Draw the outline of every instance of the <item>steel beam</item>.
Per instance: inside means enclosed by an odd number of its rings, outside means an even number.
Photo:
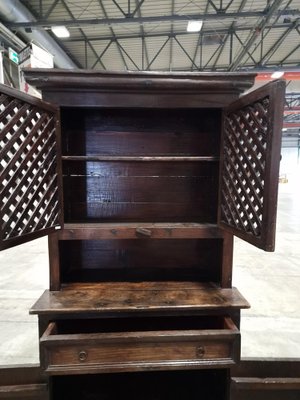
[[[112,27],[110,26],[109,25],[109,29],[112,35],[112,39],[110,40],[114,40],[117,46],[117,49],[122,60],[124,66],[126,70],[128,70],[128,66],[126,62],[125,58],[121,50],[120,49],[119,44],[114,31]],[[107,17],[107,13],[103,3],[101,0],[98,0],[99,6],[100,6],[105,17],[106,19]]]
[[[272,56],[278,49],[291,31],[295,28],[294,27],[298,25],[298,21],[295,21],[292,27],[288,28],[281,36],[271,48],[262,58],[259,63],[260,65],[264,65]]]
[[[198,68],[198,67],[193,60],[186,50],[183,46],[179,41],[175,35],[174,38],[177,43],[180,47],[184,53],[188,58],[191,62],[193,66],[194,65],[197,70]]]
[[[52,5],[48,8],[47,12],[43,15],[43,19],[46,20],[48,20],[49,17],[56,6],[58,4],[59,0],[54,0],[56,1],[53,1]]]
[[[282,2],[282,0],[274,0],[272,4],[269,8],[266,9],[266,13],[259,23],[253,30],[246,44],[244,44],[241,50],[231,65],[229,66],[228,71],[234,71],[237,69],[245,55],[250,52],[249,51],[249,50],[254,43],[257,38],[257,30],[262,31],[260,30],[264,29],[267,24],[273,16],[278,14],[281,15],[280,11],[278,11],[278,9]]]
[[[156,54],[148,65],[147,68],[148,71],[155,60],[156,60],[159,55],[170,39],[169,35],[166,40],[157,52]]]
[[[293,0],[289,0],[286,4],[285,2],[284,8],[279,11],[278,11],[274,14],[276,18],[275,19],[269,27],[265,26],[259,27],[258,28],[261,32],[261,37],[260,41],[256,44],[251,54],[253,54],[260,45],[261,49],[261,53],[262,55],[264,41],[267,36],[276,25],[277,21],[278,21],[279,17],[285,15],[288,11],[289,7]],[[244,63],[248,62],[249,58],[249,56],[244,62]],[[273,7],[275,3],[275,0],[273,4],[271,7]],[[261,22],[264,23],[264,21]],[[260,62],[256,63],[259,64],[259,63]]]
[[[280,59],[279,65],[281,65],[296,51],[300,48],[300,44],[298,44],[295,48],[290,51],[287,56],[285,56],[281,61]]]
[[[114,38],[118,40],[123,39],[149,38],[154,37],[160,37],[169,35],[171,32],[158,32],[139,34],[141,33],[133,34],[127,34],[115,35],[115,37],[111,35],[89,37],[90,42],[95,41],[103,40],[105,41],[114,39]],[[229,30],[232,32],[240,32],[252,30],[253,26],[248,26],[236,27],[231,30],[225,28],[209,30],[204,30],[200,33],[205,36],[205,35],[228,34]],[[270,28],[275,29],[279,29],[291,27],[293,23],[288,24],[284,23],[285,24],[280,24],[273,26],[268,25],[264,28],[266,29]],[[62,40],[66,43],[71,42],[79,42],[85,40],[81,37],[71,37]],[[179,36],[184,35],[192,35],[196,33],[192,33],[185,31],[181,31],[173,32],[173,35]]]
[[[98,55],[93,46],[89,41],[87,37],[81,28],[79,28],[80,31],[89,46],[97,59]],[[65,1],[66,0],[61,0],[61,2],[72,19],[74,19],[74,16],[72,12],[69,8]],[[106,68],[100,59],[100,63],[105,70]]]
[[[202,27],[202,29],[199,35],[194,52],[193,61],[192,65],[191,66],[191,71],[193,71],[193,65],[195,62],[198,51],[199,45],[200,47],[199,65],[198,70],[201,70],[202,66],[202,57],[203,53],[202,53],[203,35],[204,27]],[[207,14],[209,6],[209,0],[207,0],[205,8],[205,14]]]
[[[239,13],[240,12],[224,13],[209,13],[199,14],[177,15],[148,16],[140,17],[102,18],[84,19],[58,20],[40,20],[28,22],[7,22],[7,26],[12,29],[38,27],[61,26],[62,24],[67,27],[69,26],[76,27],[87,25],[98,25],[121,24],[129,24],[136,23],[140,24],[145,23],[176,21],[186,21],[195,19],[208,20],[216,20],[244,18],[254,17],[257,18],[264,18],[264,20],[269,20],[271,16],[279,14],[281,16],[280,11],[275,11],[273,6],[268,11],[250,11]],[[300,10],[289,10],[289,14],[296,16],[300,15]],[[275,0],[274,3],[281,3],[282,0]]]

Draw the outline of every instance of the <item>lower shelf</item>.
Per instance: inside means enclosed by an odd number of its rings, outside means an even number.
[[[142,400],[197,400],[201,399],[214,400],[229,400],[229,371],[225,369],[223,370],[185,371],[163,372],[131,373],[118,374],[90,375],[59,377],[51,377],[53,394],[52,399],[59,400],[64,400],[68,399],[77,400],[97,400],[101,399],[114,400]]]

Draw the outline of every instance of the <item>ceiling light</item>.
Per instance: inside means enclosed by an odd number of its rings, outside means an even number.
[[[276,72],[272,73],[271,77],[272,79],[276,79],[280,78],[284,75],[284,71],[274,71]]]
[[[55,26],[51,27],[52,32],[58,37],[61,38],[65,38],[70,37],[70,33],[66,27],[64,26]]]
[[[188,20],[187,31],[188,32],[200,32],[202,28],[203,24],[203,21],[199,20],[190,20],[189,22]]]

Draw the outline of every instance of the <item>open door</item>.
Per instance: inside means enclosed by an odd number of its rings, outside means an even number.
[[[0,85],[0,217],[1,221],[0,238],[0,249],[4,249],[50,233],[55,230],[60,228],[63,222],[62,207],[62,192],[59,150],[59,108],[4,85]]]
[[[220,169],[220,181],[218,223],[220,227],[256,246],[267,251],[274,251],[279,170],[285,87],[285,81],[274,81],[242,97],[223,111],[223,129],[221,146]]]

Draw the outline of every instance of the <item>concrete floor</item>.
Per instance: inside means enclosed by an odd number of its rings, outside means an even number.
[[[278,215],[276,249],[275,253],[266,253],[236,238],[235,245],[234,272],[234,284],[251,304],[252,308],[242,312],[242,357],[300,357],[300,230],[300,163],[296,149],[282,149],[281,175],[287,174],[288,183],[281,183],[279,189]],[[35,316],[28,316],[28,310],[48,285],[48,268],[47,239],[43,238],[2,252],[0,258],[0,365],[13,364],[38,363],[38,345],[37,320]]]
[[[279,191],[276,242],[276,248],[274,253],[267,253],[254,247],[239,239],[235,239],[233,285],[237,287],[251,304],[251,309],[242,311],[241,327],[242,337],[242,357],[269,357],[300,358],[300,247],[300,208],[299,204],[300,192],[300,163],[296,149],[282,149],[281,176],[286,175],[289,183],[279,183]]]

